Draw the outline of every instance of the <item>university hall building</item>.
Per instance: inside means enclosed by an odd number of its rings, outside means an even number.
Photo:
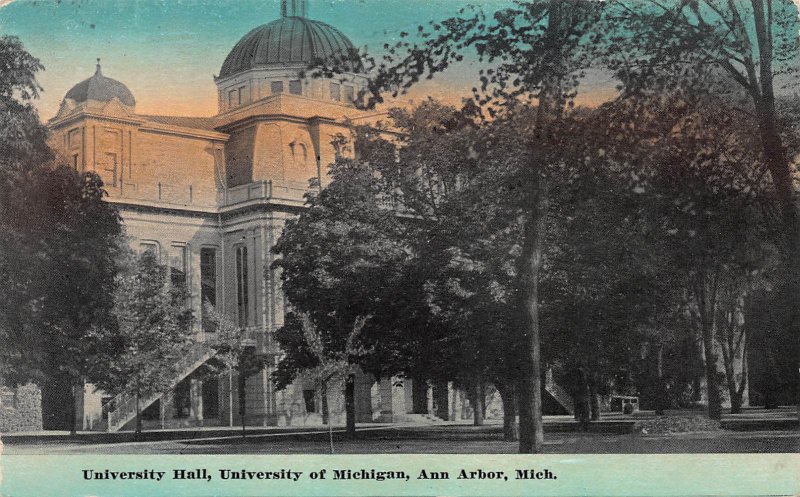
[[[188,285],[195,317],[196,350],[186,358],[170,392],[144,401],[145,426],[182,426],[239,423],[236,379],[208,374],[204,364],[213,357],[214,323],[210,323],[202,302],[208,302],[246,331],[247,345],[270,357],[266,368],[246,381],[247,423],[257,425],[320,424],[321,400],[313,385],[299,381],[283,391],[276,391],[270,377],[281,355],[272,335],[283,323],[286,304],[270,250],[281,234],[285,221],[301,211],[311,178],[327,183],[326,170],[337,154],[336,137],[350,135],[348,122],[371,118],[351,103],[367,80],[354,63],[349,72],[333,79],[302,77],[312,62],[330,57],[343,57],[356,49],[346,35],[326,23],[308,19],[304,0],[284,0],[280,18],[249,31],[231,50],[214,80],[218,93],[218,114],[212,117],[186,117],[137,114],[135,96],[125,84],[104,74],[98,61],[96,73],[68,90],[56,116],[48,122],[53,146],[79,171],[94,171],[102,177],[111,201],[118,207],[134,251],[152,251],[171,271],[171,279]],[[391,420],[411,411],[412,381],[380,381],[359,374],[356,387],[358,421]],[[132,398],[111,399],[87,384],[77,413],[85,428],[116,430],[131,426],[135,411]],[[332,416],[341,402],[331,399]],[[331,398],[341,394],[329,389]]]

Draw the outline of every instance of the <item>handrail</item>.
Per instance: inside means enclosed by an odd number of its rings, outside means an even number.
[[[122,392],[102,407],[103,414],[107,417],[108,431],[118,431],[136,415],[136,395],[129,392]],[[179,363],[179,373],[171,384],[171,388],[185,378],[198,367],[198,362],[204,362],[214,355],[214,351],[205,345],[198,343],[193,345],[192,349]],[[168,390],[157,393],[140,400],[140,406],[142,410],[148,407],[165,394]]]

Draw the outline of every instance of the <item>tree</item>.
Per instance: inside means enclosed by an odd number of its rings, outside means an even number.
[[[800,315],[793,298],[800,293],[800,220],[795,202],[792,164],[786,149],[776,105],[776,85],[782,81],[789,85],[796,74],[800,50],[798,8],[791,0],[752,0],[746,2],[699,0],[694,1],[650,2],[640,8],[631,9],[624,1],[616,2],[616,7],[620,13],[616,18],[623,32],[634,33],[617,53],[616,63],[610,64],[625,83],[626,91],[634,93],[656,75],[666,81],[696,80],[699,74],[725,75],[740,90],[735,96],[742,112],[756,131],[763,163],[769,173],[773,194],[779,207],[776,221],[781,233],[779,246],[787,272],[780,287],[783,295],[773,303],[780,311],[796,342],[800,340]],[[692,91],[703,92],[703,85],[696,85]],[[796,388],[800,407],[800,384]]]
[[[113,395],[126,393],[135,396],[136,428],[137,435],[142,432],[141,401],[148,396],[164,392],[173,386],[174,379],[179,372],[181,359],[188,354],[193,343],[192,328],[192,311],[187,306],[187,291],[184,287],[167,285],[167,268],[159,264],[154,254],[148,250],[132,261],[126,271],[119,276],[117,290],[114,295],[114,310],[115,326],[103,330],[106,339],[118,341],[120,353],[110,359],[109,363],[104,365],[104,374],[97,383],[100,388]]]
[[[100,177],[93,173],[81,175],[65,166],[52,171],[42,171],[41,181],[33,181],[40,187],[27,197],[32,203],[28,207],[30,215],[42,223],[39,228],[48,232],[37,232],[37,222],[30,225],[26,232],[38,241],[38,274],[32,289],[39,298],[37,302],[36,321],[44,333],[42,347],[43,357],[50,366],[65,375],[73,389],[81,389],[85,381],[91,381],[103,376],[103,372],[98,366],[116,352],[114,339],[97,332],[110,324],[109,320],[114,303],[115,279],[119,271],[119,259],[123,243],[121,223],[116,207],[104,201],[105,194]],[[71,431],[79,428],[73,411]]]
[[[114,350],[112,342],[102,343],[96,330],[108,324],[122,238],[120,218],[114,206],[104,201],[103,183],[95,173],[82,174],[61,164],[46,144],[47,133],[32,104],[41,89],[36,81],[36,73],[43,68],[38,60],[27,53],[18,38],[0,37],[0,201],[0,272],[6,282],[0,290],[0,336],[4,341],[2,371],[6,379],[15,382],[33,380],[45,385],[45,408],[49,403],[50,393],[56,390],[71,391],[68,400],[74,401],[74,390],[98,375],[97,366]],[[74,409],[64,410],[60,404],[58,409],[69,414],[68,425],[73,433],[79,428]]]
[[[246,432],[246,379],[263,369],[266,357],[256,353],[253,347],[247,346],[245,341],[247,337],[246,330],[238,326],[233,320],[219,313],[209,302],[204,302],[204,315],[208,317],[209,322],[215,325],[215,339],[210,344],[216,351],[215,357],[223,363],[228,373],[229,385],[229,408],[230,423],[232,427],[233,407],[233,392],[232,385],[233,371],[237,371],[237,387],[239,403],[239,412],[242,429],[242,435],[244,439]]]
[[[709,404],[709,416],[718,419],[721,414],[717,352],[720,341],[724,353],[733,352],[737,346],[727,347],[728,340],[722,338],[721,323],[727,319],[721,308],[733,306],[750,291],[746,282],[768,265],[774,237],[768,221],[776,206],[770,196],[766,168],[753,141],[752,130],[721,93],[695,92],[691,81],[686,86],[668,87],[653,81],[636,97],[628,96],[606,106],[606,122],[610,123],[603,132],[609,139],[604,149],[620,164],[639,164],[631,169],[641,203],[641,212],[652,228],[650,237],[668,260],[674,283],[683,289],[682,308],[699,337],[705,359],[705,373]],[[709,76],[704,83],[718,89],[725,87],[725,82]],[[737,398],[739,389],[732,381],[730,394],[733,402]]]
[[[331,380],[338,377],[344,378],[348,382],[351,376],[355,373],[354,366],[348,361],[348,357],[364,355],[365,351],[359,350],[356,345],[359,341],[359,336],[367,320],[363,317],[357,319],[352,330],[346,340],[344,351],[338,354],[326,351],[322,335],[315,328],[309,317],[304,315],[299,317],[304,343],[316,363],[315,367],[303,371],[302,376],[308,378],[314,382],[320,390],[322,399],[323,423],[328,425],[329,433],[330,454],[334,453],[332,425],[329,418],[327,398],[328,386]],[[297,320],[297,316],[292,316],[293,323]]]
[[[367,319],[364,334],[371,323],[369,319],[384,295],[392,291],[393,285],[387,283],[387,275],[407,256],[404,248],[390,233],[400,228],[394,212],[379,205],[373,173],[366,164],[356,160],[341,158],[332,166],[333,181],[321,193],[307,196],[307,207],[296,219],[288,221],[281,237],[273,249],[280,257],[273,265],[281,270],[283,289],[293,309],[307,316],[321,335],[325,353],[332,357],[345,356],[348,364],[370,370],[376,363],[369,360],[378,351],[360,341],[352,347],[365,353],[349,353],[348,341],[357,323]],[[281,360],[277,385],[284,388],[302,369],[317,367],[317,361],[309,349],[298,326],[293,329],[285,327],[275,335],[286,355]],[[355,436],[354,374],[350,374],[345,380],[345,397],[347,436]]]

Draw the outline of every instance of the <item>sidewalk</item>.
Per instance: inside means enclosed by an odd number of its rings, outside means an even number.
[[[90,444],[162,441],[228,439],[241,437],[241,427],[213,426],[146,430],[142,432],[136,441],[134,432],[99,432],[82,431],[73,436],[66,431],[51,431],[4,433],[0,434],[1,442],[8,445],[39,444],[62,442],[81,444]],[[799,425],[794,406],[771,410],[748,408],[738,415],[724,414],[721,424],[724,429],[734,432],[775,431],[797,430]],[[632,415],[617,413],[604,413],[603,418],[589,424],[589,433],[615,435],[633,434],[635,422],[655,417],[653,411],[642,411]],[[317,425],[313,426],[293,426],[271,427],[257,426],[247,427],[246,436],[260,436],[269,435],[280,436],[325,434],[330,429],[326,426]],[[471,420],[461,420],[422,424],[416,423],[363,423],[358,425],[359,430],[378,430],[387,428],[450,427],[471,425]],[[545,433],[581,433],[581,428],[571,415],[543,416]],[[665,415],[672,416],[703,415],[701,410],[670,410]],[[490,419],[486,421],[487,427],[496,427],[503,423],[498,419]],[[334,431],[341,432],[344,426],[333,426]]]

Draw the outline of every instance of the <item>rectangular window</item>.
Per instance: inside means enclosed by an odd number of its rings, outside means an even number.
[[[142,242],[140,245],[140,254],[149,253],[158,261],[159,255],[158,244],[154,242]]]
[[[201,313],[203,330],[207,332],[213,332],[215,329],[215,324],[211,319],[205,306],[209,305],[215,310],[217,305],[216,288],[217,283],[216,264],[216,249],[210,248],[201,248],[200,261],[201,295],[202,306]]]
[[[289,81],[289,91],[291,94],[298,95],[302,95],[302,81],[300,80],[293,80]]]
[[[238,89],[238,104],[241,105],[246,102],[246,88],[247,87],[243,86]]]
[[[341,88],[340,84],[336,83],[330,83],[330,96],[331,100],[336,101],[341,101]]]
[[[173,245],[171,248],[170,261],[170,280],[173,287],[180,288],[187,288],[187,284],[188,262],[186,246],[178,245]]]
[[[105,155],[105,171],[109,173],[106,179],[113,187],[117,187],[117,154],[107,152]]]
[[[272,81],[271,84],[271,93],[274,94],[278,94],[283,93],[284,89],[283,81]]]
[[[237,105],[238,95],[238,91],[236,90],[230,90],[229,93],[229,102],[228,100],[229,107],[233,107]]]
[[[354,87],[352,86],[347,85],[345,86],[344,87],[345,96],[345,100],[348,104],[349,103],[353,102],[355,98]]]
[[[237,246],[235,250],[236,254],[236,273],[238,325],[242,327],[247,326],[248,322],[249,294],[248,281],[248,260],[247,247],[243,246]]]
[[[81,146],[81,129],[79,128],[69,130],[67,139],[69,148],[76,148]]]
[[[79,156],[78,154],[74,154],[72,157],[73,161],[73,168],[76,170],[78,170],[78,162]]]

